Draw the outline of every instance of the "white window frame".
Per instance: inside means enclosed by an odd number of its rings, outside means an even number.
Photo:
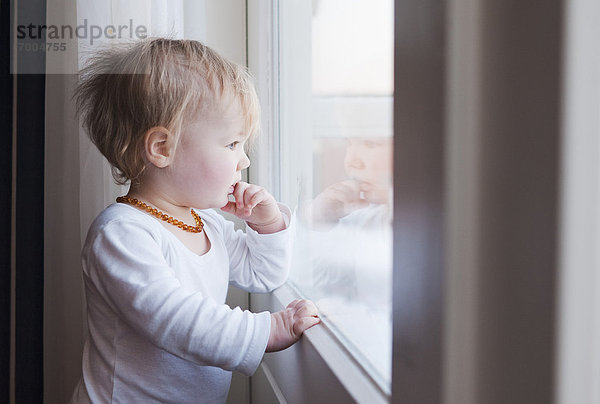
[[[597,21],[600,16],[600,3],[592,1],[574,0],[567,3],[565,11],[565,36],[563,89],[564,93],[562,137],[561,203],[560,222],[561,229],[560,240],[561,253],[560,258],[557,324],[557,335],[555,379],[555,399],[557,404],[600,402],[600,274],[600,253],[598,249],[600,238],[600,54],[597,47],[597,41],[600,31]]]
[[[262,110],[262,130],[261,141],[252,151],[251,160],[255,162],[249,169],[250,181],[268,187],[279,200],[289,200],[298,194],[299,184],[280,181],[278,176],[270,174],[281,172],[282,164],[295,160],[298,164],[311,160],[305,156],[285,154],[290,150],[300,150],[292,144],[304,140],[302,134],[310,133],[310,125],[311,99],[310,72],[282,70],[279,65],[280,52],[294,51],[294,57],[310,57],[310,47],[298,47],[288,30],[291,25],[305,23],[298,15],[311,4],[303,0],[270,1],[248,0],[247,6],[248,54],[248,67],[255,77]],[[252,402],[262,402],[267,399],[279,402],[311,402],[311,398],[322,401],[329,397],[334,400],[351,399],[359,403],[383,403],[391,401],[389,387],[381,386],[348,351],[328,327],[322,324],[308,330],[300,342],[286,351],[266,355],[259,369],[252,378]],[[251,295],[251,309],[255,312],[264,310],[279,311],[291,301],[302,296],[292,285],[286,284],[269,295]],[[302,120],[280,122],[280,107],[282,111],[295,110],[294,116],[302,116]],[[294,94],[301,93],[301,97],[288,97],[281,101],[278,94],[292,86]],[[306,360],[296,360],[300,355]],[[290,379],[290,373],[295,375]]]

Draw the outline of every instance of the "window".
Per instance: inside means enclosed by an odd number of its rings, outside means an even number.
[[[393,0],[362,1],[358,0],[317,0],[303,4],[280,2],[279,39],[279,111],[281,167],[280,188],[283,201],[297,207],[298,219],[294,264],[290,281],[302,295],[313,300],[319,308],[323,321],[384,390],[388,390],[391,372],[391,356],[392,188],[393,22]]]
[[[599,7],[577,1],[565,10],[560,1],[552,2],[542,10],[517,10],[505,1],[487,2],[483,8],[461,2],[395,2],[395,66],[394,229],[394,326],[393,395],[392,402],[552,402],[553,383],[560,383],[559,399],[568,403],[570,397],[593,397],[594,389],[594,347],[590,344],[589,319],[593,314],[593,269],[598,256],[592,232],[586,208],[593,205],[598,183],[593,175],[580,175],[593,171],[597,147],[577,148],[574,143],[592,138],[598,123],[597,88],[590,79],[598,55],[578,40],[593,38],[591,26]],[[311,202],[325,184],[317,173],[319,154],[314,152],[325,140],[317,139],[314,118],[325,109],[313,110],[313,88],[312,49],[317,38],[312,36],[314,11],[327,2],[279,1],[279,47],[281,67],[277,75],[280,117],[269,122],[280,126],[281,144],[271,143],[285,174],[279,183],[280,194],[287,202]],[[295,347],[266,358],[265,379],[276,379],[275,392],[303,403],[312,392],[323,402],[348,402],[323,387],[323,377],[311,378],[319,357],[310,350],[320,345],[310,337],[326,329],[317,326]],[[314,268],[297,266],[293,279],[303,294],[315,297]],[[566,252],[557,248],[557,236],[566,237],[556,225],[561,205],[570,209],[563,224],[582,240],[573,239]],[[564,197],[557,188],[558,179],[576,180],[588,197]],[[553,366],[556,358],[556,315],[559,310],[562,317],[559,374]],[[564,284],[555,285],[558,254],[573,267],[562,273]],[[558,285],[566,295],[582,299],[567,305],[554,299]],[[566,147],[567,172],[559,172],[561,145]],[[297,257],[311,264],[310,249],[299,250]],[[565,63],[564,57],[581,48],[575,63]],[[589,377],[567,372],[577,363]],[[328,148],[324,153],[327,164],[337,156]],[[341,13],[355,2],[347,1],[336,10]],[[339,377],[348,392],[355,384]],[[360,349],[347,342],[356,357],[362,356]],[[372,397],[360,399],[352,397],[352,401],[372,403]],[[332,284],[319,292],[335,294]],[[584,248],[589,266],[581,265]],[[299,237],[299,241],[309,245],[313,239]],[[560,114],[565,105],[568,109],[567,120]],[[574,152],[586,149],[586,158]],[[567,65],[567,81],[561,73]],[[356,31],[368,31],[356,24]],[[348,65],[354,55],[346,55]]]

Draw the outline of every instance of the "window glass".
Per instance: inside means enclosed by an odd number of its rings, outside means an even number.
[[[309,29],[294,31],[296,41],[298,52],[281,50],[280,61],[282,72],[298,72],[288,88],[282,88],[280,94],[282,109],[281,117],[282,138],[293,135],[294,141],[282,141],[282,172],[281,183],[298,183],[296,199],[298,218],[294,264],[290,281],[305,296],[315,301],[326,324],[384,387],[389,385],[391,364],[392,182],[393,28],[393,0],[315,0],[311,4]],[[310,95],[304,98],[293,91],[294,83],[301,83],[305,70],[309,71]],[[301,52],[308,42],[311,46],[308,55]],[[285,20],[281,20],[280,28],[285,34]],[[306,125],[304,130],[298,131],[299,125]]]

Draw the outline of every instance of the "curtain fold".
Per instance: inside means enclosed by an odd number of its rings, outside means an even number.
[[[33,282],[40,290],[43,284],[43,335],[38,338],[41,347],[43,339],[43,385],[41,358],[39,362],[38,399],[51,403],[68,402],[72,392],[81,375],[81,357],[85,332],[85,305],[81,273],[80,251],[90,224],[101,210],[127,191],[127,187],[115,185],[108,164],[83,131],[75,115],[72,93],[77,81],[77,71],[96,46],[110,46],[111,38],[91,38],[91,26],[98,26],[104,31],[108,26],[147,27],[147,35],[183,37],[183,2],[162,0],[106,1],[77,0],[48,0],[45,24],[50,25],[88,28],[80,28],[81,37],[64,38],[59,41],[66,43],[65,51],[49,53],[46,62],[45,105],[45,131],[38,131],[45,136],[44,188],[44,279]],[[124,29],[122,40],[132,40]],[[34,327],[29,328],[42,330],[42,320]],[[44,100],[43,94],[37,99]]]

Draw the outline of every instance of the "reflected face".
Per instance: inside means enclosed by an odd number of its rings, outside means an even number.
[[[393,154],[391,138],[349,138],[344,163],[346,172],[349,177],[359,182],[361,189],[365,195],[365,199],[373,203],[386,203],[389,197],[389,193],[392,183],[392,158]]]

